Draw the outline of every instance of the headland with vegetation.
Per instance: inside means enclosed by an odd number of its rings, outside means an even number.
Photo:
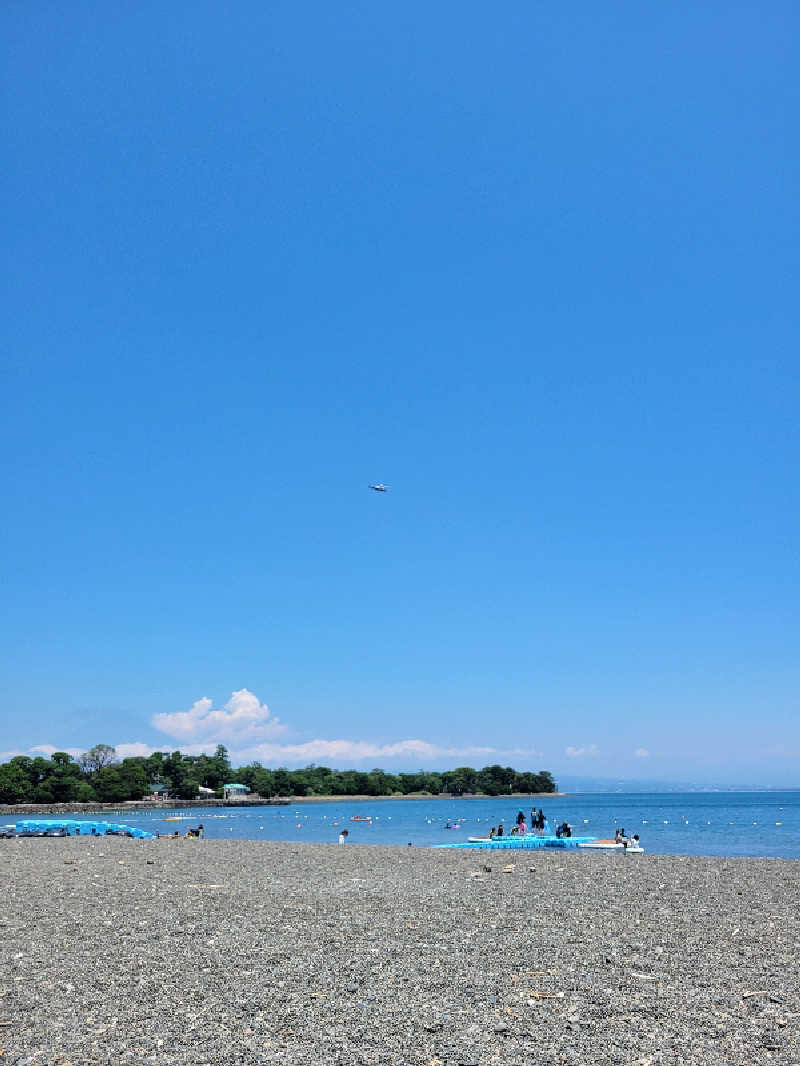
[[[365,771],[349,769],[339,770],[313,764],[299,769],[269,769],[256,762],[233,768],[226,747],[218,745],[213,755],[183,755],[180,750],[119,758],[113,746],[98,744],[77,758],[67,752],[54,752],[50,757],[19,755],[0,765],[0,805],[120,804],[131,802],[159,804],[186,801],[211,803],[229,801],[232,795],[226,786],[238,786],[235,802],[274,801],[284,798],[308,799],[406,798],[415,796],[468,795],[553,794],[558,789],[550,771],[520,771],[497,764],[478,769],[463,766],[452,770],[391,773],[380,769]]]

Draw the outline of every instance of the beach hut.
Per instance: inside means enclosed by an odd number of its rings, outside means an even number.
[[[250,791],[246,785],[238,783],[229,783],[223,785],[223,795],[225,799],[241,799],[248,795],[249,791]]]

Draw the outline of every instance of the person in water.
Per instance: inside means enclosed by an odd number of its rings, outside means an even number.
[[[343,829],[340,833],[338,839],[338,845],[344,845],[349,834],[349,832],[347,829]]]
[[[500,822],[497,828],[497,831],[496,836],[501,838],[504,834],[504,829],[503,824],[504,823]]]
[[[490,830],[489,837],[490,840],[494,838],[497,832],[496,827],[492,827]]]

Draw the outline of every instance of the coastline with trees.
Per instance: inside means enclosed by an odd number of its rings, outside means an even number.
[[[479,769],[461,767],[444,771],[388,772],[378,768],[368,771],[334,769],[313,764],[296,770],[267,768],[256,762],[233,769],[226,747],[218,745],[213,755],[183,755],[179,750],[169,753],[159,751],[147,756],[131,756],[119,759],[113,747],[100,743],[76,758],[66,752],[54,752],[50,757],[19,755],[0,765],[0,805],[34,805],[147,803],[156,807],[176,801],[212,804],[223,802],[224,786],[233,781],[245,786],[250,797],[232,802],[292,800],[357,799],[484,795],[482,796],[552,794],[558,789],[550,771],[520,771],[496,764]]]

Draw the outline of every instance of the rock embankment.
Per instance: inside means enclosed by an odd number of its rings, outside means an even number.
[[[229,800],[210,799],[154,801],[150,800],[126,801],[119,803],[102,803],[98,802],[82,803],[77,802],[42,804],[0,804],[0,817],[4,820],[13,820],[14,816],[34,815],[38,816],[59,815],[78,813],[94,813],[167,809],[195,809],[209,807],[287,806],[293,801],[284,798],[266,799],[261,798]]]
[[[0,935],[0,1061],[11,1066],[87,1066],[102,1063],[171,1066],[254,1064],[396,1064],[400,1066],[585,1066],[589,1064],[784,1066],[800,1063],[800,991],[796,977],[800,933],[800,862],[554,853],[507,855],[405,848],[212,841],[68,839],[0,840],[4,893]]]

